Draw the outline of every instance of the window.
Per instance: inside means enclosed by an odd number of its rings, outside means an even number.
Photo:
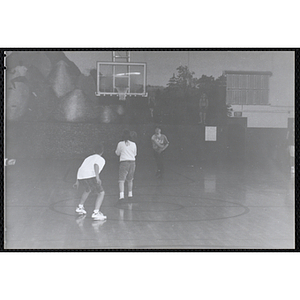
[[[226,92],[226,103],[232,105],[236,104],[241,105],[265,105],[269,104],[269,77],[273,74],[270,72],[245,72],[225,71],[223,74],[227,77]]]

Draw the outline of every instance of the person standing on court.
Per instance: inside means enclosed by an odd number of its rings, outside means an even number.
[[[124,199],[124,190],[125,180],[128,184],[128,196],[129,198],[133,197],[133,182],[136,165],[135,160],[137,153],[137,148],[136,144],[131,139],[130,130],[123,130],[123,136],[122,140],[118,144],[115,152],[119,157],[119,198],[120,200]]]
[[[294,123],[293,126],[291,129],[288,129],[286,138],[287,142],[288,151],[289,157],[289,161],[291,174],[295,174],[295,148],[294,144],[295,138],[295,134]]]
[[[104,149],[102,144],[95,146],[94,154],[87,157],[83,162],[79,168],[77,174],[77,178],[76,182],[73,186],[77,189],[81,182],[85,188],[79,204],[75,211],[81,215],[86,214],[86,210],[84,208],[84,204],[88,197],[91,192],[95,192],[97,194],[97,198],[95,203],[95,207],[92,215],[92,219],[97,220],[103,221],[107,219],[100,210],[104,197],[105,193],[99,175],[103,168],[105,164],[105,160],[102,156]]]
[[[156,128],[155,130],[155,134],[151,138],[154,156],[156,162],[157,168],[156,177],[162,177],[164,173],[164,169],[163,156],[164,155],[163,151],[169,146],[169,142],[167,138],[164,134],[161,134],[161,130],[160,128]]]
[[[199,124],[203,123],[204,125],[206,122],[206,114],[208,106],[208,98],[206,93],[203,93],[200,98],[199,103],[199,115],[200,121],[199,119]]]

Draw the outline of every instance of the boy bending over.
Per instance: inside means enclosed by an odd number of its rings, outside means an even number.
[[[84,185],[85,189],[78,206],[75,211],[80,214],[86,214],[86,210],[84,208],[84,204],[88,197],[91,192],[96,192],[97,198],[95,203],[95,207],[92,215],[92,219],[97,220],[106,220],[106,218],[100,210],[104,197],[105,193],[99,175],[103,168],[105,164],[105,160],[102,156],[103,152],[103,145],[98,145],[100,146],[95,147],[95,154],[90,156],[85,159],[79,168],[77,174],[77,179],[74,187],[78,188],[79,183]]]

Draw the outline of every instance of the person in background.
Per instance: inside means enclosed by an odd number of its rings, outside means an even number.
[[[155,96],[153,95],[151,96],[149,96],[148,99],[148,104],[150,112],[150,115],[152,119],[154,118],[154,114],[155,102]]]
[[[153,152],[157,167],[156,177],[162,177],[164,173],[164,168],[163,155],[164,155],[163,151],[169,146],[169,142],[167,138],[164,134],[161,134],[161,130],[160,128],[156,128],[155,130],[155,134],[152,136],[151,140],[152,142]]]
[[[199,124],[203,123],[204,125],[206,122],[206,114],[208,106],[208,98],[206,93],[203,93],[200,98],[199,103],[199,118],[200,116]]]
[[[115,154],[119,156],[119,199],[122,200],[124,199],[124,187],[126,180],[128,184],[128,196],[129,198],[133,197],[133,182],[136,164],[137,147],[135,142],[131,141],[131,135],[129,130],[123,130],[123,136],[122,141],[119,142],[115,151]]]
[[[293,124],[293,128],[288,130],[286,139],[287,139],[288,148],[289,158],[290,168],[291,174],[294,174],[295,172],[295,145],[294,147],[295,131],[294,126]]]

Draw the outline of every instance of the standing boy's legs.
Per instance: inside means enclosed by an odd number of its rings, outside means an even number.
[[[119,167],[119,190],[120,194],[119,199],[124,199],[124,185],[127,175],[129,171],[130,163],[126,161],[121,161]]]
[[[135,162],[130,162],[129,164],[129,168],[127,176],[127,180],[126,178],[128,185],[128,197],[132,197],[133,195],[132,190],[133,192],[133,182],[135,170],[136,164],[135,166]]]
[[[132,191],[133,189],[133,180],[129,180],[131,181],[128,181],[128,197],[132,197],[133,195]]]
[[[124,181],[120,181],[119,179],[119,191],[120,195],[119,199],[124,199]]]

